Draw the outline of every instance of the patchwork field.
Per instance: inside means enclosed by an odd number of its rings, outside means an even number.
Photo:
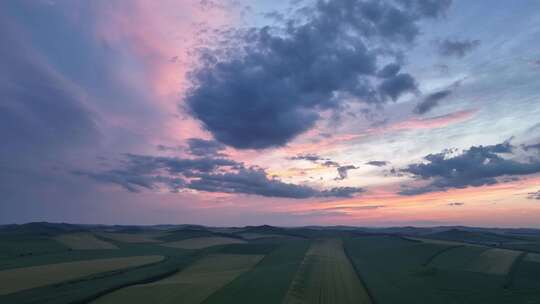
[[[158,262],[163,260],[164,256],[138,256],[136,257],[113,258],[107,259],[99,259],[88,261],[71,262],[13,269],[0,271],[0,295],[12,293],[27,289],[53,284],[99,273],[148,264]]]
[[[88,250],[111,249],[118,249],[118,247],[111,243],[97,238],[92,234],[88,233],[72,233],[68,234],[63,234],[54,238],[56,240],[68,247],[75,250]]]
[[[246,243],[243,240],[234,238],[222,237],[201,237],[199,238],[195,238],[187,239],[179,241],[166,243],[162,244],[164,246],[176,248],[187,249],[200,249],[213,246],[231,244],[235,244]]]
[[[98,234],[105,238],[120,242],[129,243],[157,243],[162,242],[156,238],[160,236],[160,234],[137,233],[117,233],[107,232],[103,232]]]
[[[100,298],[93,302],[94,304],[123,303],[150,303],[159,304],[174,303],[195,304],[200,303],[211,294],[238,276],[252,267],[264,257],[260,255],[222,254],[213,254],[207,256],[196,262],[191,266],[176,274],[162,280],[152,283],[125,288]]]
[[[285,304],[324,303],[340,303],[344,304],[355,303],[360,304],[364,303],[369,304],[371,301],[368,294],[355,272],[350,262],[344,253],[341,240],[335,239],[326,239],[313,242],[297,272],[283,303]]]
[[[515,260],[521,253],[520,251],[509,250],[505,249],[490,249],[483,252],[472,260],[469,265],[468,270],[476,272],[480,272],[490,274],[502,275],[506,275],[510,269]]]
[[[221,228],[190,225],[144,226],[81,226],[65,224],[33,223],[26,225],[12,225],[0,231],[0,303],[34,304],[115,303],[288,304],[334,303],[405,304],[430,303],[444,304],[509,303],[540,303],[540,253],[523,249],[540,247],[540,230],[518,230],[528,235],[515,235],[510,231],[457,228],[393,228],[315,227],[285,228],[261,226]]]

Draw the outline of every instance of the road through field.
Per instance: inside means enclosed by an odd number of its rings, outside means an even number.
[[[315,304],[334,303],[347,304],[351,303],[360,304],[368,304],[372,303],[365,288],[355,272],[353,266],[347,257],[343,249],[342,241],[338,239],[325,239],[314,242],[311,246],[298,270],[287,294],[282,304]]]

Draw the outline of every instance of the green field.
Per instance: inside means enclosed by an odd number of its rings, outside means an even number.
[[[112,249],[118,249],[118,247],[111,243],[98,238],[92,234],[88,233],[70,233],[68,234],[63,234],[56,237],[54,239],[59,242],[71,249],[78,250],[89,250]]]
[[[246,242],[238,238],[218,237],[200,237],[196,238],[191,238],[173,242],[165,243],[161,245],[175,248],[188,249],[200,249],[218,245],[235,244],[243,243]]]
[[[341,303],[345,304],[360,303],[370,304],[371,300],[364,287],[355,272],[349,260],[344,253],[341,240],[337,239],[324,239],[313,242],[300,266],[283,303],[288,304],[321,303]]]
[[[3,282],[0,286],[0,295],[18,292],[22,290],[29,289],[87,276],[94,274],[153,263],[163,260],[163,256],[138,256],[134,257],[128,257],[104,259],[98,259],[87,261],[71,262],[19,268],[0,271],[0,281]]]
[[[93,227],[64,224],[34,223],[20,226],[0,227],[0,303],[31,304],[98,303],[168,303],[239,304],[366,303],[370,304],[421,303],[459,304],[464,303],[540,303],[540,260],[538,252],[525,249],[540,246],[540,235],[515,235],[510,231],[458,230],[454,228],[433,230],[411,227],[382,229],[341,227],[323,228],[282,228],[266,226],[223,228],[195,226],[148,227],[98,226]]]
[[[164,279],[149,284],[137,285],[122,289],[97,299],[93,303],[97,304],[130,303],[152,303],[159,304],[176,303],[195,304],[200,303],[211,294],[231,281],[239,275],[253,267],[264,256],[258,255],[224,254],[211,254],[199,260],[184,270]]]

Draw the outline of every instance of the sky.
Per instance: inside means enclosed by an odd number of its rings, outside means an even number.
[[[0,5],[0,224],[40,221],[102,224],[198,224],[214,226],[273,225],[429,226],[458,225],[493,227],[540,227],[540,2],[535,0],[508,1],[422,0],[159,0],[5,0]]]

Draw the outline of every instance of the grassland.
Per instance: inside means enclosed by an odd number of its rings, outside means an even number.
[[[516,258],[521,254],[521,252],[512,250],[493,248],[495,249],[490,249],[483,252],[479,255],[474,258],[470,263],[468,270],[472,271],[485,273],[490,274],[502,275],[506,275],[509,271]]]
[[[200,303],[211,294],[235,278],[255,265],[264,256],[258,255],[226,254],[213,254],[202,258],[186,269],[162,280],[150,284],[137,285],[122,289],[97,299],[94,304],[123,303],[146,303],[163,304],[174,303],[195,304]]]
[[[346,241],[346,249],[364,280],[366,286],[374,297],[376,303],[517,303],[535,303],[540,297],[540,292],[525,292],[517,287],[517,282],[507,287],[508,277],[499,270],[497,274],[487,273],[481,266],[480,272],[472,271],[468,268],[475,263],[482,254],[492,249],[485,247],[474,246],[458,247],[445,251],[434,258],[426,265],[425,261],[429,259],[449,245],[407,241],[396,237],[382,236],[375,236],[350,239]],[[518,272],[523,271],[522,264],[518,264],[515,277],[524,276]],[[531,277],[527,284],[536,284]]]
[[[283,303],[286,304],[323,303],[362,304],[370,304],[371,301],[364,287],[354,271],[354,269],[343,250],[342,241],[338,239],[324,239],[313,242],[297,272]]]
[[[163,256],[140,256],[136,257],[113,258],[107,259],[99,259],[88,261],[71,262],[13,269],[0,271],[0,281],[3,282],[0,286],[0,295],[18,292],[19,291],[57,283],[95,274],[110,271],[153,263],[163,260]]]
[[[105,232],[101,232],[98,236],[116,241],[126,243],[157,243],[161,242],[157,237],[161,236],[161,234],[155,233],[123,233]]]
[[[164,246],[176,248],[187,249],[200,249],[209,247],[213,246],[229,244],[236,244],[245,243],[245,241],[236,238],[220,237],[200,237],[198,238],[192,238],[179,241],[172,242],[161,244]]]
[[[249,271],[243,274],[227,285],[213,294],[202,303],[206,304],[222,304],[226,303],[245,304],[272,304],[279,303],[283,300],[297,270],[302,261],[310,243],[306,240],[301,240],[290,242],[283,242],[275,245],[278,247],[265,256],[262,261]]]
[[[459,304],[466,303],[540,303],[540,259],[537,252],[523,249],[540,247],[540,230],[522,229],[515,231],[500,229],[489,230],[460,228],[441,228],[427,229],[410,227],[381,229],[342,227],[324,228],[320,227],[282,228],[267,226],[220,228],[189,225],[148,227],[126,226],[85,226],[65,224],[34,223],[0,227],[0,303],[30,304],[105,303],[173,303],[234,304],[347,303],[403,304],[414,303]],[[117,263],[123,260],[149,259],[162,255],[162,260],[146,263]],[[184,248],[163,246],[167,243],[179,244]],[[13,292],[1,292],[9,287]]]
[[[540,263],[540,254],[534,253],[529,253],[525,258],[526,261],[535,262]]]
[[[71,233],[67,234],[63,234],[53,238],[66,246],[71,249],[78,250],[89,250],[112,249],[118,249],[118,247],[111,243],[97,238],[91,233]]]

